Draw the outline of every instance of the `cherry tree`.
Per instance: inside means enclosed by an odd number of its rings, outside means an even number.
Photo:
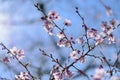
[[[49,75],[49,80],[81,80],[81,76],[86,80],[106,80],[104,79],[111,80],[119,80],[120,78],[120,66],[119,64],[120,62],[119,57],[120,59],[119,38],[115,38],[117,37],[115,33],[119,28],[120,24],[116,17],[111,18],[108,20],[102,20],[99,26],[99,28],[97,27],[90,27],[87,23],[86,19],[82,14],[79,7],[77,5],[73,7],[74,15],[78,17],[80,19],[79,20],[77,25],[81,26],[78,28],[83,32],[77,36],[72,36],[71,32],[77,32],[75,31],[74,31],[73,20],[72,20],[68,18],[62,19],[62,16],[55,10],[51,10],[48,12],[46,12],[43,4],[38,2],[37,4],[37,1],[34,5],[35,9],[41,14],[40,20],[42,23],[42,27],[40,28],[45,30],[44,31],[51,37],[55,44],[56,48],[63,49],[65,50],[63,56],[62,54],[62,58],[58,57],[52,52],[43,48],[44,47],[38,47],[37,49],[40,53],[36,55],[42,55],[42,58],[48,59],[52,64],[53,62],[52,67],[48,73]],[[12,60],[16,60],[21,66],[21,67],[25,69],[25,71],[20,71],[18,75],[17,73],[14,78],[16,80],[41,80],[42,73],[40,77],[35,75],[30,68],[29,69],[30,63],[28,62],[24,62],[25,57],[25,51],[22,49],[17,49],[16,47],[8,48],[5,44],[1,42],[0,44],[2,49],[2,51],[6,52],[5,57],[4,57],[0,60],[6,64],[13,63],[15,62]],[[110,17],[113,13],[113,12],[110,6],[106,5],[102,0],[97,0],[106,11],[106,16]],[[113,57],[109,57],[109,53],[107,53],[107,51],[111,51],[109,47],[111,46],[115,49],[114,53],[110,53],[110,55],[113,55]],[[62,51],[62,50],[58,51],[61,55]],[[49,62],[45,64],[49,67]],[[70,30],[68,29],[72,28],[72,31],[68,31]],[[61,59],[64,58],[66,59]],[[3,79],[5,78],[0,78]]]

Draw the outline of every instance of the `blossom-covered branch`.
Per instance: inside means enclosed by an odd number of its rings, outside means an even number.
[[[35,78],[31,73],[28,68],[28,65],[30,64],[25,64],[21,62],[21,60],[24,56],[24,51],[23,50],[19,50],[15,47],[11,48],[13,49],[9,49],[2,43],[0,43],[1,47],[2,45],[2,50],[7,50],[7,55],[8,53],[11,57],[16,59],[20,65],[26,69],[27,73],[25,72],[21,72],[21,75],[20,73],[21,76],[17,76],[16,74],[15,78],[16,80],[21,79],[25,79],[30,80],[32,80],[30,79],[35,80]],[[6,57],[2,60],[5,62],[10,62],[9,58],[7,57]],[[29,75],[31,78],[31,79],[27,76]]]

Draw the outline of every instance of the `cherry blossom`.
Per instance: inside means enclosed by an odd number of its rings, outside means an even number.
[[[61,38],[57,44],[59,47],[70,47],[71,45],[70,46],[70,41],[65,38],[62,39]]]
[[[65,75],[63,76],[69,80],[71,80],[74,74],[73,73],[73,72],[67,69],[66,69],[63,74]]]
[[[106,12],[107,16],[110,16],[112,13],[112,11],[110,7],[106,6]]]
[[[57,80],[63,80],[63,76],[61,72],[60,71],[58,66],[53,66],[53,69],[50,74],[51,74],[51,78]]]
[[[69,19],[65,19],[64,24],[66,26],[71,26],[71,21]]]
[[[107,29],[106,28],[108,27],[108,25],[106,21],[102,21],[101,26],[101,27],[103,31]]]
[[[8,57],[4,57],[3,60],[3,62],[8,63],[10,62],[10,59]]]
[[[51,78],[49,79],[59,80],[63,80],[68,79],[66,80],[71,80],[73,76],[74,75],[72,71],[68,70],[67,68],[64,70],[60,71],[60,70],[58,66],[54,66],[52,71],[51,72]]]
[[[98,44],[103,42],[104,39],[98,34],[96,34],[95,37],[95,45],[99,45]]]
[[[54,25],[51,21],[46,20],[45,22],[44,20],[44,29],[49,35],[53,35],[53,31]]]
[[[107,35],[108,34],[104,31],[102,32],[100,32],[100,34],[102,37],[106,37]]]
[[[112,34],[110,35],[109,36],[108,41],[109,39],[109,44],[114,43],[115,43],[115,38]]]
[[[12,55],[18,55],[16,54],[20,51],[15,47],[12,47],[14,48],[10,49]]]
[[[27,72],[20,72],[20,75],[15,75],[15,80],[31,80],[29,77]]]
[[[63,32],[59,32],[58,34],[57,32],[57,35],[60,39],[65,37],[64,33]]]
[[[85,61],[85,57],[81,57],[80,60],[81,63],[84,63]]]
[[[103,68],[98,68],[100,69],[96,69],[95,72],[94,76],[93,77],[94,80],[101,80],[104,76],[106,72]]]
[[[59,72],[54,72],[53,75],[55,80],[63,80],[63,77],[61,73]]]
[[[22,49],[20,50],[19,50],[17,58],[20,60],[24,58],[24,50]]]
[[[112,80],[120,80],[120,76],[113,76],[109,79]]]
[[[110,23],[113,28],[116,28],[117,27],[119,23],[118,20],[114,19],[113,19],[109,21],[111,22]]]
[[[71,52],[70,57],[74,59],[78,59],[78,56],[75,54],[77,53],[75,49],[74,51]]]
[[[94,38],[96,36],[97,32],[97,30],[92,28],[92,29],[87,32],[88,38]]]
[[[84,42],[84,40],[82,36],[81,38],[77,38],[76,41],[79,43],[83,44]]]
[[[59,21],[61,18],[59,14],[54,11],[50,11],[48,14],[48,20],[51,21],[55,19],[55,20]]]
[[[15,47],[14,46],[11,50],[10,48],[11,53],[10,54],[12,57],[16,57],[19,61],[20,60],[24,58],[24,50],[23,49],[19,50]]]

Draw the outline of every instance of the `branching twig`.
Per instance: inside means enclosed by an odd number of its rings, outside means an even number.
[[[52,58],[52,61],[56,63],[62,68],[64,68],[59,61],[59,60],[54,58],[52,54],[48,55],[48,53],[47,55],[45,51],[39,48],[39,51],[42,52],[42,56],[43,55],[50,58],[51,60]]]
[[[33,76],[28,68],[28,63],[27,65],[23,63],[14,55],[12,53],[3,43],[0,43],[0,45],[4,48],[2,49],[7,50],[7,53],[10,53],[18,62],[22,67],[24,67],[32,79],[33,80],[35,80],[35,77]]]

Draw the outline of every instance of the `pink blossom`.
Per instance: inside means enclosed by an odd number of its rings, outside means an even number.
[[[70,47],[71,45],[70,46],[70,41],[64,38],[62,40],[61,38],[57,44],[59,47]]]
[[[48,20],[50,21],[55,20],[59,21],[61,18],[59,14],[54,11],[50,11],[48,14]]]
[[[95,38],[94,36],[95,40],[101,39],[100,38],[102,37],[98,34],[95,34]]]
[[[84,39],[81,37],[82,38],[78,38],[75,40],[79,43],[83,43],[82,44],[84,43]]]
[[[120,76],[113,76],[109,79],[112,80],[120,80]]]
[[[64,77],[68,79],[69,80],[71,80],[74,74],[73,73],[73,72],[67,69],[64,71]]]
[[[102,37],[106,37],[107,35],[108,34],[104,31],[100,33]]]
[[[69,19],[65,19],[64,24],[66,26],[71,26],[71,21]]]
[[[16,55],[19,51],[16,47],[12,47],[14,48],[10,49],[12,55]]]
[[[76,53],[76,50],[75,50],[71,52],[70,57],[74,59],[78,59],[78,57],[76,55],[77,51]]]
[[[101,27],[103,31],[106,30],[106,29],[108,26],[107,22],[103,21],[102,22]]]
[[[64,33],[63,32],[59,32],[58,34],[57,32],[57,35],[60,39],[65,37]]]
[[[22,49],[20,50],[19,50],[17,58],[20,60],[24,58],[24,50]]]
[[[104,39],[98,34],[96,34],[95,39],[95,45],[99,45],[98,44],[103,42]]]
[[[107,16],[110,16],[112,13],[112,11],[110,7],[106,6],[106,12]]]
[[[97,31],[98,30],[92,29],[91,30],[87,32],[88,38],[94,38],[96,36],[97,32]]]
[[[53,75],[55,79],[56,80],[64,80],[62,74],[59,72],[54,72]]]
[[[113,32],[113,28],[111,27],[109,27],[106,29],[106,33],[109,35]]]
[[[116,28],[117,27],[119,23],[116,19],[112,19],[110,22],[111,26],[114,28]]]
[[[4,57],[3,60],[3,62],[8,63],[10,62],[10,59],[8,57]]]
[[[29,77],[27,72],[20,72],[20,75],[15,75],[15,80],[31,80]]]
[[[95,72],[94,76],[93,77],[94,80],[101,80],[104,76],[106,72],[103,68],[98,68],[100,69],[96,69]]]
[[[53,69],[50,74],[51,74],[51,79],[52,77],[56,80],[64,80],[63,77],[62,73],[60,71],[58,66],[53,66]]]
[[[109,34],[108,41],[109,39],[109,44],[114,43],[116,42],[114,41],[116,41],[114,36],[111,34],[110,36]]]
[[[53,35],[53,31],[54,25],[53,23],[47,20],[45,21],[44,22],[44,28],[46,32],[50,35]]]
[[[102,38],[97,39],[95,41],[95,45],[99,45],[98,44],[103,42],[104,39]]]
[[[13,57],[15,57],[19,60],[23,59],[24,55],[24,50],[23,49],[19,50],[15,47],[14,46],[11,50],[10,48],[11,53],[9,54]]]
[[[81,57],[80,60],[81,63],[84,63],[85,61],[85,57]]]

